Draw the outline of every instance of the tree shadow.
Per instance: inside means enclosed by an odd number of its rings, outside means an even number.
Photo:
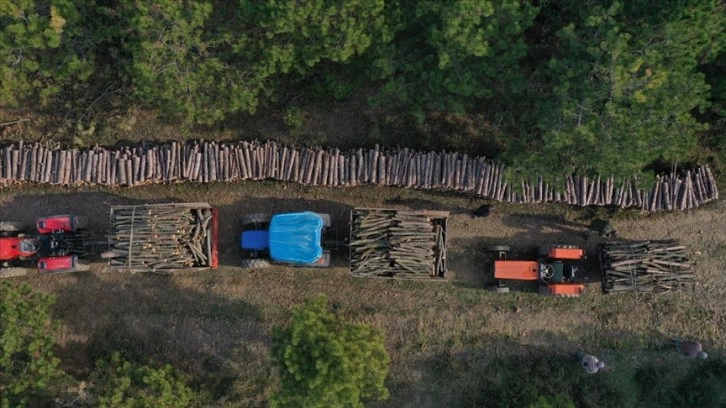
[[[483,340],[486,348],[473,347],[463,352],[438,352],[408,364],[405,369],[414,373],[410,379],[387,383],[391,393],[391,400],[370,406],[398,406],[498,407],[531,406],[543,398],[550,402],[572,401],[575,406],[595,407],[606,406],[622,406],[629,399],[624,390],[613,389],[611,377],[607,371],[593,375],[587,375],[579,364],[575,348],[527,345],[501,337],[494,337]],[[565,337],[554,336],[554,344],[569,343]],[[413,395],[417,400],[405,400]],[[567,406],[556,404],[548,406]]]
[[[94,369],[96,360],[108,358],[113,352],[120,352],[125,359],[140,364],[154,365],[169,364],[186,374],[203,389],[210,390],[215,399],[227,393],[226,384],[236,381],[240,373],[250,373],[236,369],[241,361],[258,359],[260,351],[268,348],[269,339],[260,310],[249,302],[215,293],[215,287],[221,283],[214,271],[197,272],[193,280],[181,277],[152,274],[107,273],[54,276],[53,289],[56,299],[54,315],[63,325],[58,353],[62,362],[62,368],[78,378],[84,378]]]

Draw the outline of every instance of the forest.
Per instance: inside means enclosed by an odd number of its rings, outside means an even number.
[[[306,109],[342,106],[352,99],[365,101],[369,126],[355,139],[362,143],[402,144],[416,149],[444,149],[479,154],[507,164],[512,172],[558,178],[565,174],[636,176],[677,166],[707,162],[723,175],[726,84],[725,76],[726,6],[717,0],[647,2],[643,1],[450,1],[353,0],[339,1],[183,1],[11,0],[0,4],[0,107],[9,113],[62,116],[69,127],[55,130],[56,139],[94,144],[100,131],[83,132],[88,128],[113,128],[113,112],[132,107],[154,112],[160,119],[190,129],[231,129],[243,132],[245,120],[280,111],[290,131],[302,133],[301,142],[316,143],[314,138],[305,139]]]

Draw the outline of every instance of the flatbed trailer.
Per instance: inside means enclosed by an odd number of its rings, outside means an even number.
[[[213,269],[218,269],[218,243],[219,219],[218,210],[207,203],[170,203],[123,206],[115,206],[110,209],[110,224],[108,236],[109,250],[103,253],[102,257],[109,260],[109,269],[115,271],[146,272],[168,272]]]
[[[350,253],[350,269],[353,276],[360,277],[373,277],[403,279],[441,279],[445,277],[446,267],[446,230],[449,211],[410,210],[371,208],[356,208],[351,211],[351,234],[349,243]]]

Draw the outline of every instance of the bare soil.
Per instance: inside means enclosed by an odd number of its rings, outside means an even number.
[[[646,215],[636,212],[616,213],[613,220],[620,237],[627,240],[677,238],[689,247],[699,283],[695,292],[658,295],[602,295],[594,255],[587,266],[589,282],[584,296],[576,299],[541,298],[532,285],[516,284],[510,294],[496,294],[485,290],[491,256],[484,251],[487,245],[501,244],[513,246],[513,257],[527,259],[535,256],[538,244],[581,244],[592,255],[599,238],[585,233],[591,217],[607,215],[605,211],[558,206],[498,205],[488,218],[472,218],[471,211],[486,201],[453,194],[367,187],[334,190],[268,182],[200,185],[185,184],[119,189],[30,187],[3,189],[0,198],[0,219],[32,223],[36,217],[56,213],[73,213],[89,215],[91,229],[102,241],[110,205],[154,202],[207,201],[221,210],[221,268],[217,271],[163,275],[104,272],[101,262],[94,263],[91,272],[11,279],[56,296],[55,315],[63,323],[57,337],[63,367],[80,377],[91,370],[95,360],[114,350],[123,350],[132,359],[170,363],[212,388],[218,405],[261,406],[274,385],[269,354],[271,329],[288,321],[290,309],[317,293],[326,293],[337,313],[350,320],[371,324],[383,330],[392,360],[388,385],[392,398],[379,406],[453,406],[477,384],[475,374],[490,357],[534,353],[573,353],[585,347],[608,362],[613,371],[649,359],[677,359],[676,354],[659,351],[669,336],[700,338],[713,358],[723,358],[726,347],[726,228],[726,205],[720,201],[691,212]],[[322,270],[282,268],[248,271],[238,267],[237,237],[241,215],[246,213],[310,210],[332,214],[339,238],[347,237],[349,210],[355,206],[450,210],[447,282],[417,282],[350,278],[344,248],[334,258],[334,268]]]

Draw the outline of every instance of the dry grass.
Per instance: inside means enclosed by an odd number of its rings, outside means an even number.
[[[35,216],[64,212],[87,213],[97,234],[104,234],[108,205],[154,201],[208,201],[220,209],[222,218],[220,270],[169,276],[103,273],[99,263],[91,273],[20,278],[37,289],[57,295],[55,314],[64,324],[57,336],[65,368],[80,376],[91,370],[93,360],[115,349],[123,349],[133,358],[173,363],[208,390],[215,405],[262,406],[273,385],[269,353],[269,334],[273,326],[286,323],[290,309],[316,293],[326,293],[337,313],[352,321],[372,324],[384,331],[392,362],[388,383],[392,398],[381,406],[451,406],[461,403],[461,396],[476,389],[476,373],[493,357],[548,352],[573,353],[583,347],[592,350],[615,367],[629,367],[646,360],[676,358],[672,354],[657,351],[667,336],[692,336],[702,340],[713,357],[721,358],[726,345],[726,315],[724,305],[726,254],[726,208],[722,201],[692,212],[654,215],[620,214],[614,220],[622,239],[679,238],[690,248],[700,283],[698,292],[657,296],[601,295],[595,266],[591,261],[587,294],[580,299],[551,299],[537,296],[530,285],[519,285],[514,293],[499,295],[484,290],[488,258],[483,248],[488,244],[512,244],[515,256],[528,258],[539,243],[567,243],[583,245],[592,252],[597,240],[583,238],[588,211],[555,206],[497,205],[495,214],[487,218],[471,219],[469,212],[485,202],[451,194],[368,187],[338,190],[269,183],[197,185],[185,184],[113,190],[103,189],[24,188],[3,190],[0,199],[0,218],[31,222]],[[356,205],[451,210],[448,283],[356,279],[348,276],[345,253],[336,256],[333,269],[311,270],[275,267],[268,270],[248,271],[237,268],[236,238],[242,213],[308,209],[332,214],[342,236],[347,234],[348,211]]]

